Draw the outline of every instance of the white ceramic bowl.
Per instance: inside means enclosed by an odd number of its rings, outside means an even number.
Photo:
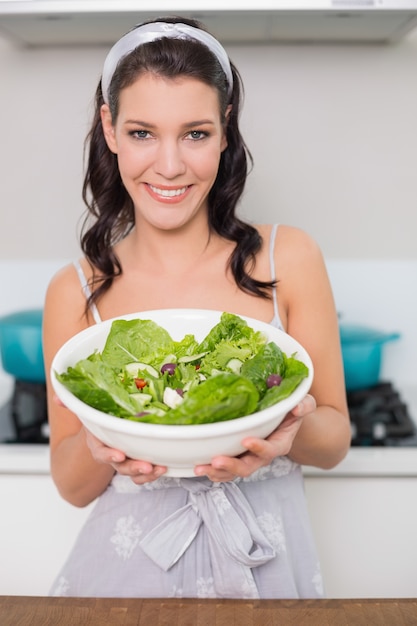
[[[167,475],[179,477],[194,476],[194,465],[209,463],[214,456],[221,455],[236,456],[245,450],[240,443],[246,436],[267,437],[280,423],[288,412],[298,404],[309,391],[313,377],[313,367],[310,357],[302,346],[286,333],[260,321],[240,315],[253,329],[261,331],[287,355],[294,355],[309,367],[309,374],[289,397],[266,409],[241,418],[201,425],[165,425],[136,422],[109,415],[89,406],[77,398],[56,379],[55,372],[61,373],[81,359],[85,358],[96,350],[102,351],[113,320],[108,320],[84,330],[66,342],[56,354],[51,367],[51,379],[56,394],[66,407],[75,413],[88,430],[107,445],[123,451],[131,458],[140,459],[168,467]],[[221,312],[209,310],[187,309],[166,309],[138,313],[122,316],[122,319],[151,319],[169,332],[174,340],[180,340],[188,333],[193,333],[200,342],[220,320]]]

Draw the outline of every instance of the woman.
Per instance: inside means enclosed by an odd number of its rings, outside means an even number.
[[[164,477],[166,468],[127,458],[121,451],[108,448],[86,431],[75,415],[56,403],[48,384],[52,476],[62,496],[77,507],[98,501],[52,591],[56,595],[164,597],[321,597],[323,589],[304,498],[301,463],[330,469],[344,457],[350,444],[350,428],[346,404],[336,311],[322,256],[316,244],[302,231],[288,226],[252,225],[240,221],[235,212],[246,181],[248,153],[238,128],[241,93],[240,76],[220,44],[195,21],[165,17],[133,29],[114,45],[106,60],[96,95],[96,110],[89,138],[89,155],[83,195],[89,211],[81,242],[84,258],[64,268],[53,278],[47,292],[44,315],[44,351],[47,372],[58,348],[70,337],[98,321],[133,312],[163,308],[206,308],[241,314],[280,326],[306,347],[314,362],[315,378],[311,392],[266,440],[248,438],[242,442],[248,451],[238,458],[215,457],[210,465],[195,467],[196,478],[181,479]],[[220,537],[218,520],[227,508],[227,537]]]

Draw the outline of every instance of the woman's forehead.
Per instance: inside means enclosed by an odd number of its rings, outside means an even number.
[[[135,112],[146,111],[156,116],[160,113],[172,117],[181,117],[181,114],[203,116],[218,116],[220,111],[219,97],[216,89],[197,79],[187,76],[181,76],[170,78],[150,73],[146,73],[137,78],[133,83],[121,91],[119,101],[119,113],[131,111]]]

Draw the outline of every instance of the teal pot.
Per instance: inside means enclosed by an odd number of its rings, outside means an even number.
[[[380,382],[380,376],[383,357],[383,352],[384,346],[387,342],[395,340],[400,337],[400,333],[388,333],[361,326],[340,324],[340,336],[345,376],[345,383],[347,391],[352,391],[374,386]]]
[[[45,372],[42,345],[42,310],[33,309],[16,312],[0,318],[0,352],[3,369],[9,374],[19,380],[30,382],[45,382]]]

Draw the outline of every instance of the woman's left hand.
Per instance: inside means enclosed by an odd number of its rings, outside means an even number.
[[[269,465],[275,457],[287,455],[290,451],[294,440],[301,425],[304,416],[314,411],[316,407],[315,399],[311,395],[307,395],[285,418],[278,427],[265,439],[250,437],[243,440],[242,445],[248,450],[238,457],[218,456],[213,459],[211,465],[198,465],[194,469],[197,476],[206,476],[214,482],[221,482],[230,481],[238,477],[246,478],[260,468]]]

